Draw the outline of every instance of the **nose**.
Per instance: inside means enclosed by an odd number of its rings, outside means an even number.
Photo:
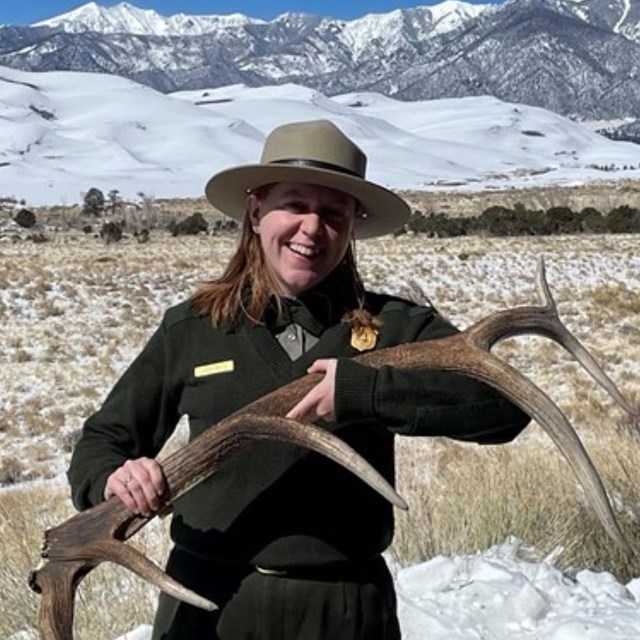
[[[308,237],[312,238],[322,233],[323,228],[321,216],[317,213],[313,211],[309,211],[301,216],[302,219],[300,227],[303,233]]]

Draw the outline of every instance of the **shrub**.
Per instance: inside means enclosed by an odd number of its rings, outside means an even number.
[[[105,242],[107,244],[118,242],[122,239],[122,223],[112,222],[105,222],[102,226],[100,232],[100,236]]]
[[[611,210],[607,215],[605,220],[607,232],[615,233],[632,233],[640,231],[640,210],[626,205],[622,205]]]
[[[113,215],[122,207],[123,201],[118,189],[114,189],[109,191],[108,195],[109,207]]]
[[[497,237],[566,234],[615,232],[622,233],[631,233],[640,231],[640,211],[627,206],[614,209],[605,217],[597,209],[589,207],[577,212],[566,206],[552,207],[545,211],[529,209],[521,203],[516,203],[513,208],[497,205],[485,209],[479,216],[468,218],[451,217],[441,213],[431,213],[426,215],[417,210],[413,212],[403,231],[412,231],[416,233],[426,233],[432,237],[453,237],[462,235],[481,234]]]
[[[24,479],[23,476],[25,470],[24,465],[20,459],[16,457],[6,457],[0,464],[0,485],[14,484]]]
[[[555,234],[574,234],[581,231],[581,216],[566,206],[561,206],[557,207],[552,207],[544,213],[544,225],[548,233]]]
[[[37,232],[39,233],[34,233],[29,236],[29,239],[33,242],[37,244],[41,244],[49,241],[49,238],[42,232]]]
[[[469,219],[454,217],[449,217],[442,213],[431,213],[426,216],[419,211],[414,211],[411,215],[405,227],[407,231],[412,231],[416,233],[426,233],[431,237],[437,237],[441,238],[462,236],[467,234],[469,227]]]
[[[85,195],[83,204],[82,213],[86,215],[100,216],[104,210],[105,206],[105,198],[102,191],[92,186]]]
[[[14,221],[20,226],[24,228],[29,228],[33,227],[36,223],[36,215],[32,211],[22,208],[24,209],[20,209],[14,218]]]
[[[208,229],[208,225],[202,214],[197,212],[179,222],[171,221],[167,227],[173,236],[186,235],[196,235],[200,232],[206,232]]]
[[[494,236],[505,236],[520,235],[520,229],[521,223],[518,216],[514,210],[503,206],[496,205],[484,210],[481,215],[477,218],[476,227],[485,231]]]
[[[587,207],[580,212],[581,230],[586,233],[603,233],[606,229],[606,223],[602,213],[598,210],[592,207]]]

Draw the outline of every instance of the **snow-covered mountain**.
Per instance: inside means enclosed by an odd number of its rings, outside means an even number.
[[[509,101],[539,106],[579,119],[597,120],[634,119],[640,116],[640,0],[511,0],[502,4],[477,5],[449,0],[437,5],[400,9],[384,14],[371,14],[349,21],[297,13],[285,13],[268,22],[237,14],[222,16],[189,16],[182,14],[167,17],[123,3],[108,9],[92,3],[29,27],[0,27],[0,64],[24,70],[69,70],[115,73],[166,92],[206,88],[239,83],[256,87],[291,82],[315,88],[328,96],[357,91],[373,91],[404,100],[490,95]]]
[[[124,2],[111,7],[102,7],[93,1],[74,10],[34,24],[33,26],[59,28],[69,33],[95,32],[105,34],[119,34],[126,33],[134,35],[159,36],[184,36],[199,35],[251,24],[259,24],[265,22],[238,13],[227,15],[209,15],[203,16],[179,13],[166,18],[153,10],[141,9]]]
[[[90,31],[106,34],[123,33],[152,36],[186,36],[217,32],[225,29],[254,24],[264,24],[265,21],[240,14],[218,15],[187,15],[182,13],[166,17],[153,10],[140,9],[124,1],[112,7],[102,7],[93,1],[72,11],[34,24],[33,26],[60,27],[66,32],[75,33]],[[355,40],[364,40],[373,31],[377,37],[389,27],[395,31],[407,13],[422,21],[421,26],[429,25],[433,33],[443,33],[456,28],[468,20],[477,16],[490,5],[473,4],[454,0],[446,0],[440,4],[433,6],[423,6],[408,10],[397,10],[387,14],[372,14],[350,22],[328,19],[333,23],[351,26],[348,30]],[[285,13],[275,18],[276,22],[287,23],[301,19],[305,21],[313,17],[305,14]]]
[[[348,93],[330,98],[313,89],[289,84],[255,89],[240,85],[166,95],[122,77],[74,72],[29,73],[0,66],[0,197],[12,196],[32,204],[76,203],[92,185],[106,192],[116,188],[129,199],[141,192],[159,197],[200,196],[209,175],[230,165],[256,161],[266,134],[283,122],[324,118],[334,121],[369,154],[369,176],[387,187],[402,189],[493,189],[550,184],[579,184],[593,179],[640,178],[640,145],[610,141],[563,117],[543,109],[500,101],[489,96],[429,101],[403,102],[371,92]]]

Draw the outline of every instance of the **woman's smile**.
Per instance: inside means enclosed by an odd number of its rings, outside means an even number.
[[[306,246],[296,243],[287,243],[286,246],[293,252],[299,255],[304,256],[309,258],[318,256],[320,253],[319,249]]]

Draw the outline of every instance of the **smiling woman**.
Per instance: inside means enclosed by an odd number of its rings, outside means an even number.
[[[390,483],[394,482],[394,434],[440,436],[495,444],[516,438],[529,418],[485,384],[450,373],[368,367],[352,359],[359,353],[453,334],[457,330],[430,307],[366,291],[355,263],[354,239],[383,235],[403,226],[409,215],[408,205],[394,193],[366,179],[367,156],[332,123],[320,120],[279,126],[266,138],[260,163],[233,167],[214,175],[205,187],[208,199],[220,210],[243,223],[238,246],[222,276],[201,286],[191,299],[167,311],[159,329],[113,389],[101,409],[87,420],[68,469],[75,505],[83,509],[116,495],[132,512],[150,515],[161,508],[168,489],[162,466],[155,457],[183,414],[188,417],[191,438],[271,391],[310,372],[316,374],[302,399],[281,411],[299,422],[321,422],[371,463]],[[393,582],[381,554],[392,541],[394,521],[391,506],[356,478],[328,460],[287,444],[258,441],[175,503],[171,531],[175,544],[166,571],[181,583],[219,605],[216,612],[203,611],[162,594],[152,635],[154,639],[247,640],[254,637],[315,640],[399,639]]]

